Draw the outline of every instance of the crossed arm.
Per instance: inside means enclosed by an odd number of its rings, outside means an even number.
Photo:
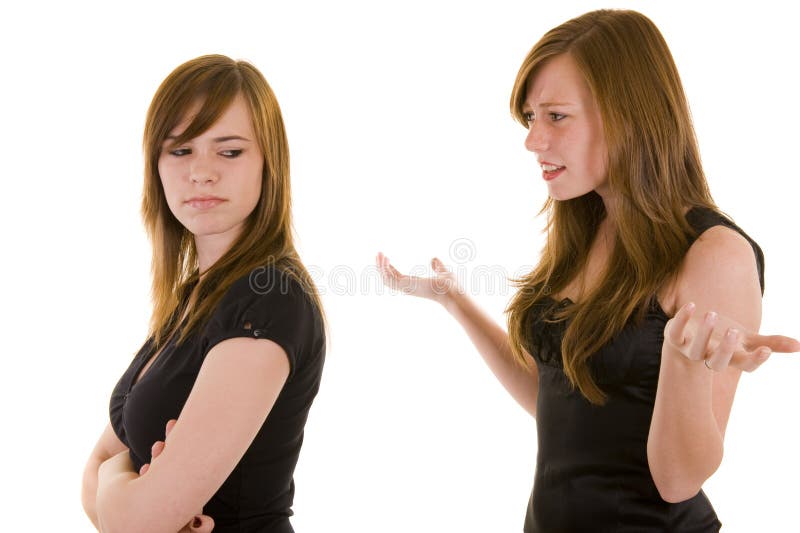
[[[84,477],[83,499],[84,507],[98,529],[105,532],[137,532],[141,531],[174,533],[188,523],[219,488],[235,467],[255,437],[273,406],[289,374],[289,362],[285,352],[279,345],[267,339],[235,338],[220,342],[207,355],[185,405],[169,437],[169,443],[142,477],[133,470],[126,448],[116,439],[110,427],[106,429],[88,463]],[[113,453],[101,465],[98,459]],[[92,471],[96,467],[97,476],[93,480]]]

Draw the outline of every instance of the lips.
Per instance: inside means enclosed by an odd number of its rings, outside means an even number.
[[[198,209],[209,209],[214,207],[220,204],[226,200],[216,197],[197,197],[186,201],[185,203],[191,207]]]
[[[547,181],[551,180],[557,177],[567,167],[557,165],[547,162],[540,162],[543,174],[543,178]]]

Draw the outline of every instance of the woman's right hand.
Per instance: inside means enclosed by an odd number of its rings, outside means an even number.
[[[381,274],[384,284],[393,289],[415,296],[430,299],[446,306],[452,296],[463,292],[457,281],[456,275],[452,272],[437,258],[431,259],[431,265],[434,271],[434,277],[423,277],[406,275],[401,273],[394,267],[383,253],[379,252],[376,258],[376,264]]]
[[[214,527],[214,520],[209,516],[199,513],[177,533],[210,533]],[[165,432],[165,441],[157,441],[153,445],[151,451],[151,461],[153,461],[161,454],[165,447],[165,442],[170,432],[176,423],[176,419],[172,419],[167,422]],[[140,468],[139,475],[143,475],[150,469],[150,463],[146,463]]]

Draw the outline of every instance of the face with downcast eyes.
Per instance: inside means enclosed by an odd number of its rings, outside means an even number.
[[[191,108],[166,139],[158,161],[159,173],[169,208],[178,221],[194,235],[196,240],[201,239],[232,243],[242,230],[244,222],[256,206],[261,193],[263,156],[256,140],[249,109],[243,96],[239,94],[214,124],[205,132],[181,145],[175,145],[174,140],[189,124],[200,108],[199,102]]]
[[[607,193],[607,152],[601,116],[588,83],[569,54],[561,54],[546,61],[529,81],[527,93],[523,108],[530,129],[524,143],[527,149],[535,153],[550,195],[554,200],[567,200],[581,196],[593,190],[605,197]]]

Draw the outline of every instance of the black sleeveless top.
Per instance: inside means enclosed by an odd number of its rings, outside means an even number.
[[[572,390],[563,370],[561,355],[561,342],[566,325],[543,320],[553,311],[572,304],[571,300],[548,300],[535,303],[526,316],[531,345],[526,347],[537,363],[539,378],[536,421],[538,438],[538,451],[534,484],[525,519],[524,533],[621,532],[718,532],[721,524],[703,490],[691,499],[673,504],[662,500],[652,479],[648,465],[646,447],[658,382],[664,328],[669,317],[654,298],[643,320],[636,325],[632,318],[621,332],[588,360],[593,376],[608,398],[604,406],[593,406],[577,390]],[[717,213],[705,208],[693,208],[685,216],[698,235],[712,226],[723,225],[736,230],[749,241],[755,253],[762,293],[764,260],[760,247],[737,226]]]
[[[250,274],[235,281],[221,299],[206,325],[191,335],[178,347],[172,338],[139,381],[134,384],[137,375],[156,350],[151,336],[136,355],[112,393],[110,404],[111,425],[118,437],[130,450],[130,456],[137,472],[143,463],[150,462],[152,442],[163,440],[166,421],[179,416],[207,354],[218,342],[235,337],[263,338],[273,340],[284,349],[290,364],[289,375],[273,407],[253,441],[230,475],[202,510],[215,520],[214,533],[251,532],[292,533],[290,520],[294,491],[293,474],[303,441],[304,427],[310,408],[319,388],[325,355],[325,339],[321,313],[296,280],[270,266],[256,268]]]

